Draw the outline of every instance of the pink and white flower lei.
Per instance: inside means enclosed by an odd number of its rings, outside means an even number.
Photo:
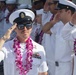
[[[20,48],[20,43],[16,37],[14,40],[14,45],[13,46],[15,55],[16,55],[15,63],[17,67],[17,70],[19,70],[19,74],[21,75],[25,75],[30,71],[28,70],[32,69],[32,65],[33,59],[32,61],[33,49],[33,44],[31,39],[29,37],[27,40],[25,43],[26,43],[26,49],[24,50],[28,50],[26,52],[26,54],[25,63],[26,61],[25,65],[23,65],[22,56],[20,49],[21,47]]]

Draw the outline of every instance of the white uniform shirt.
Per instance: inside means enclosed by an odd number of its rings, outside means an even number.
[[[2,47],[2,51],[0,51],[0,60],[3,60],[4,58],[4,74],[7,75],[19,75],[19,71],[16,70],[15,59],[14,51],[13,46],[13,40],[11,41],[9,41],[5,43],[3,49]],[[32,40],[34,46],[33,51],[33,53],[38,52],[40,54],[41,58],[42,59],[34,58],[33,56],[33,61],[32,65],[33,63],[32,70],[31,70],[26,74],[29,75],[38,75],[38,72],[46,72],[48,69],[46,62],[46,60],[45,55],[46,57],[45,52],[43,46],[40,45],[36,43]],[[26,45],[23,43],[20,44],[21,48],[21,50],[23,57],[24,60],[25,56],[24,58],[26,51],[26,49],[25,51]]]
[[[66,61],[70,61],[71,60],[71,51],[69,46],[69,41],[65,41],[61,35],[62,29],[64,27],[64,24],[62,22],[57,23],[59,24],[59,26],[57,24],[56,27],[54,26],[53,29],[51,29],[52,33],[56,34],[56,44],[55,44],[55,60],[60,62],[66,62]],[[55,27],[55,28],[54,27]]]
[[[48,13],[43,13],[42,16],[42,26],[43,26],[48,22],[49,22],[52,15],[50,12],[46,12]],[[44,41],[48,38],[46,37],[50,37],[49,34],[44,33],[43,36],[42,44],[45,48],[46,45],[44,44],[48,42],[48,41]],[[49,40],[49,38],[47,39]]]
[[[63,27],[62,32],[62,36],[67,42],[67,39],[70,43],[70,46],[69,46],[72,51],[74,48],[74,41],[76,38],[76,26],[71,26],[69,23],[69,22]],[[74,54],[74,68],[73,75],[76,75],[76,56]]]
[[[43,12],[42,15],[42,23],[43,27],[47,22],[49,22],[52,16],[52,12],[51,14],[50,11],[46,13]]]
[[[71,26],[69,23],[69,22],[63,27],[62,32],[62,36],[67,42],[67,39],[70,43],[70,48],[72,51],[74,47],[73,44],[74,46],[74,41],[76,38],[76,26]]]
[[[40,24],[37,23],[37,24],[34,23],[32,27],[31,37],[34,41],[35,40],[36,35],[40,33],[41,29],[42,29]]]
[[[42,44],[45,48],[47,56],[47,61],[52,62],[54,62],[55,58],[54,60],[55,56],[55,35],[51,34],[52,35],[44,33],[43,38]],[[47,13],[43,13],[42,18],[42,25],[44,25],[51,20],[51,19],[53,15],[52,13],[48,12]]]
[[[69,23],[69,22],[63,27],[62,32],[62,37],[66,40],[73,40],[73,42],[76,37],[76,26],[71,26]]]

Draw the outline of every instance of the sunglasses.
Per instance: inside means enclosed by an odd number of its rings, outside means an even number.
[[[22,30],[26,27],[28,29],[32,28],[32,23],[30,24],[18,24],[17,27],[19,30]]]

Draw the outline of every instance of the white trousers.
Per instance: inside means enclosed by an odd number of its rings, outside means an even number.
[[[56,68],[55,75],[72,75],[72,62],[71,61],[69,62],[60,62],[58,67],[57,65]]]
[[[55,75],[55,63],[47,61],[49,71],[48,69],[48,75]]]

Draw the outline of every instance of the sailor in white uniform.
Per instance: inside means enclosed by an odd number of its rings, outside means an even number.
[[[61,33],[65,23],[68,23],[66,22],[70,21],[71,18],[73,13],[75,12],[75,4],[69,1],[65,0],[64,1],[60,0],[59,1],[59,3],[56,9],[59,9],[59,12],[57,13],[52,21],[48,23],[47,24],[45,28],[47,29],[45,30],[49,30],[50,28],[51,33],[56,35],[55,48],[55,61],[56,69],[55,67],[56,71],[55,69],[55,75],[72,75],[72,65],[71,61],[72,61],[71,55],[72,51],[69,46],[69,42],[64,40],[62,36],[60,35],[63,33]],[[57,27],[55,26],[60,25]]]
[[[56,70],[55,75],[60,75],[58,74],[65,75],[72,75],[72,61],[71,63],[72,59],[71,55],[72,53],[72,49],[70,47],[70,41],[66,40],[68,41],[64,40],[64,38],[62,36],[62,31],[63,27],[64,27],[63,25],[62,29],[58,30],[57,29],[56,38],[56,45],[55,49],[56,47],[55,52],[55,59],[56,63],[55,61],[56,66]],[[60,12],[60,17],[61,21],[65,24],[64,25],[71,20],[73,13],[74,15],[76,5],[70,1],[64,0],[65,1],[60,0],[58,6],[58,8]],[[51,30],[54,32],[56,31]]]
[[[46,57],[45,51],[43,47],[43,46],[40,45],[32,40],[30,37],[31,32],[32,28],[32,21],[33,21],[35,17],[34,13],[30,10],[26,9],[21,9],[19,10],[18,10],[12,13],[9,18],[11,24],[15,23],[15,25],[14,25],[10,28],[9,28],[7,32],[0,40],[0,61],[3,60],[4,60],[4,74],[7,75],[47,75],[48,67],[47,68]],[[17,34],[17,35],[14,39],[9,41],[4,44],[5,41],[9,38],[10,34],[14,29],[15,29],[15,30]],[[17,41],[19,40],[20,42]],[[3,48],[2,46],[3,44]]]
[[[67,40],[71,42],[70,45],[71,50],[73,50],[74,54],[71,55],[74,57],[73,61],[74,59],[73,64],[73,75],[76,75],[76,42],[75,44],[76,40],[76,12],[75,12],[70,22],[67,23],[64,27],[62,31],[62,36],[67,42]]]
[[[55,63],[54,63],[55,62],[55,35],[52,34],[51,35],[47,33],[46,33],[44,31],[43,38],[42,38],[42,44],[44,47],[46,52],[46,56],[47,56],[47,63],[48,63],[48,68],[50,69],[48,70],[49,75],[55,75]],[[47,0],[44,7],[44,13],[42,14],[42,26],[43,26],[42,28],[42,30],[46,23],[51,21],[53,19],[54,15],[57,12],[57,10],[55,10],[55,8],[58,2],[58,0]],[[49,8],[49,11],[45,10]],[[47,8],[46,7],[47,7]],[[45,8],[46,8],[46,9]]]

